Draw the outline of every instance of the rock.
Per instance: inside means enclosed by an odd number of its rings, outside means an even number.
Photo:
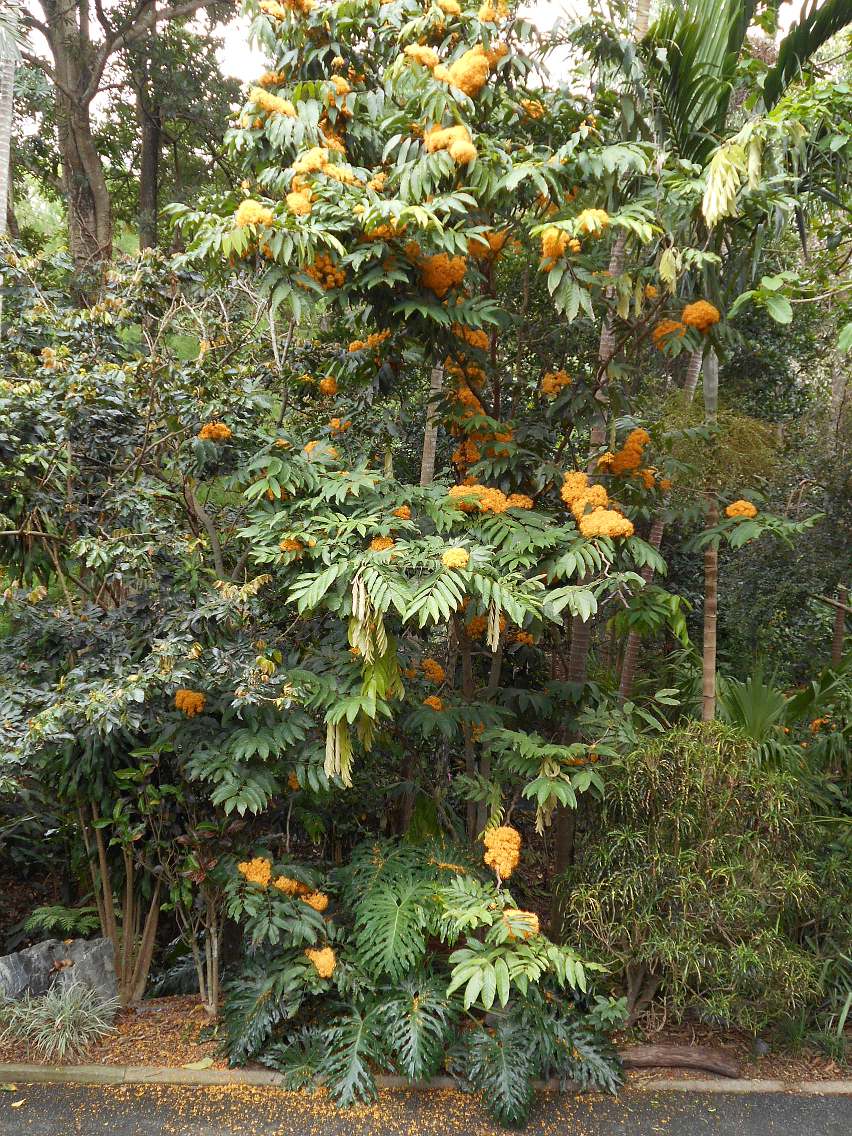
[[[92,940],[77,939],[66,942],[55,939],[49,939],[18,952],[0,957],[0,994],[15,1001],[29,994],[35,996],[41,995],[54,985],[66,986],[74,982],[79,982],[97,991],[105,999],[116,997],[117,991],[113,946],[110,940],[99,938]]]

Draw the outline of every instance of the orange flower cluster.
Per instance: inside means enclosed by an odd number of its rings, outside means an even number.
[[[471,99],[475,98],[486,84],[491,70],[501,56],[494,55],[497,49],[487,52],[482,44],[477,44],[475,47],[466,51],[448,67],[439,64],[433,71],[435,79],[456,87]]]
[[[639,470],[642,462],[644,449],[650,442],[650,435],[643,428],[636,428],[629,433],[620,450],[614,453],[608,451],[597,460],[597,467],[614,475],[619,476]]]
[[[463,569],[467,567],[469,560],[469,553],[464,548],[449,548],[442,554],[442,564],[448,569]]]
[[[295,771],[291,770],[288,774],[288,787],[293,791],[297,791],[301,788],[298,777]]]
[[[305,268],[306,273],[326,290],[342,287],[345,282],[345,271],[336,265],[329,254],[319,253],[313,263]]]
[[[277,0],[261,0],[260,10],[274,18],[280,20],[286,19],[290,13],[308,15],[314,8],[315,0],[283,0],[283,4]]]
[[[209,441],[219,443],[227,441],[232,436],[232,432],[228,426],[223,423],[216,421],[211,421],[203,426],[197,435],[200,440]]]
[[[456,337],[461,339],[471,346],[478,350],[487,351],[490,346],[490,341],[487,333],[483,330],[470,328],[458,323],[454,323],[451,327],[451,331]]]
[[[519,630],[514,633],[513,638],[514,642],[525,646],[532,647],[534,644],[534,637],[531,633],[521,630]]]
[[[183,712],[187,717],[191,718],[196,716],[203,712],[206,704],[206,698],[205,694],[187,689],[183,688],[176,691],[174,700],[175,708]]]
[[[249,93],[249,100],[260,109],[272,115],[283,115],[289,117],[296,117],[296,109],[291,101],[269,92],[258,86],[254,86]]]
[[[336,377],[332,376],[327,376],[319,381],[319,390],[322,395],[329,397],[336,395],[338,391],[338,385]]]
[[[611,538],[633,536],[634,525],[618,511],[607,507],[611,504],[608,495],[604,487],[600,485],[590,485],[588,475],[582,471],[570,471],[564,475],[561,497],[570,508],[578,524],[579,531],[584,538],[610,537]]]
[[[594,208],[582,210],[577,217],[575,223],[578,231],[587,235],[600,236],[610,223],[609,215],[605,210]]]
[[[426,658],[422,660],[421,665],[425,678],[434,684],[439,685],[444,682],[446,677],[444,668],[435,660],[431,658]]]
[[[544,116],[545,110],[544,104],[540,100],[534,99],[521,99],[520,104],[528,117],[534,119],[539,119]]]
[[[272,881],[272,886],[284,894],[291,897],[302,897],[308,895],[310,890],[306,885],[292,878],[282,875]],[[298,780],[296,786],[298,789]],[[294,776],[291,772],[290,776]]]
[[[498,0],[497,4],[492,4],[490,0],[485,0],[478,12],[478,17],[480,21],[494,23],[509,16],[509,9],[505,0]]]
[[[445,253],[440,253],[423,258],[420,262],[420,273],[421,283],[423,287],[432,291],[440,298],[445,297],[450,288],[458,286],[464,278],[467,268],[467,260],[461,255],[450,257]]]
[[[502,230],[483,233],[468,240],[468,252],[477,260],[483,260],[500,254],[509,236],[508,230]]]
[[[279,546],[280,550],[284,552],[301,554],[304,550],[304,546],[298,539],[292,538],[285,538],[280,541]]]
[[[755,505],[747,500],[740,499],[728,505],[725,511],[725,515],[730,518],[740,518],[749,519],[753,518],[757,515],[758,511]]]
[[[313,194],[306,180],[299,175],[295,175],[292,180],[291,191],[287,193],[285,199],[288,210],[295,216],[306,216],[312,211]]]
[[[481,638],[486,632],[488,625],[488,618],[484,615],[475,615],[468,620],[466,626],[466,631],[469,638],[474,639]]]
[[[499,489],[474,483],[469,485],[452,486],[448,492],[448,497],[456,501],[461,509],[466,512],[474,511],[500,513],[512,508],[531,509],[534,503],[530,497],[522,494],[506,495]]]
[[[569,247],[572,239],[569,233],[555,226],[549,225],[542,230],[540,236],[543,262],[547,262],[548,268],[555,261],[561,258]]]
[[[352,421],[348,419],[344,420],[336,417],[329,420],[329,428],[332,433],[343,433],[349,430],[352,425]]]
[[[699,300],[686,306],[681,315],[681,322],[688,327],[693,327],[705,335],[709,329],[720,321],[720,312],[714,305],[704,300]]]
[[[460,124],[446,128],[442,128],[436,124],[429,128],[424,135],[424,146],[427,152],[431,153],[446,150],[457,165],[468,164],[477,157],[477,150],[466,127]]]
[[[311,962],[320,978],[327,979],[333,975],[336,965],[336,956],[334,951],[331,947],[327,946],[321,949],[313,948],[306,948],[304,953]]]
[[[406,505],[402,505],[392,511],[392,515],[404,520],[410,520],[412,515],[410,506]]]
[[[516,925],[520,923],[524,925],[524,929],[521,933],[521,938],[525,940],[540,933],[539,917],[535,913],[513,908],[507,908],[502,911],[501,918],[508,927],[510,922]],[[510,941],[516,937],[510,929],[509,936]]]
[[[263,88],[282,85],[287,82],[289,77],[287,71],[269,72],[269,71],[262,74],[257,81],[258,85]]]
[[[302,449],[307,457],[312,459],[314,451],[318,450],[333,460],[339,458],[339,452],[335,447],[328,445],[317,440],[313,440],[306,443]]]
[[[369,550],[373,552],[382,552],[387,551],[393,548],[395,543],[393,539],[389,537],[376,537],[371,540],[369,547]]]
[[[444,708],[444,704],[441,698],[435,695],[431,695],[423,700],[423,705],[427,706],[437,713],[442,712]]]
[[[391,335],[391,330],[384,330],[384,331],[369,334],[365,340],[355,340],[348,345],[348,353],[354,353],[366,349],[375,349]]]
[[[302,901],[319,913],[323,913],[328,908],[329,902],[329,896],[321,892],[312,892],[302,896]]]
[[[237,868],[247,881],[263,888],[268,886],[271,876],[271,862],[267,859],[258,857],[251,860],[238,863]]]
[[[262,205],[253,199],[247,198],[241,202],[234,216],[234,223],[237,228],[247,227],[254,225],[264,225],[269,226],[274,223],[274,215],[272,209]]]
[[[652,332],[652,338],[657,349],[662,350],[665,345],[673,338],[682,338],[685,333],[685,325],[679,321],[668,319],[663,319],[654,328]]]
[[[417,44],[404,47],[404,56],[431,70],[438,66],[440,61],[436,52],[428,46]]]
[[[508,879],[519,863],[521,844],[521,837],[519,832],[510,826],[498,826],[486,830],[483,836],[485,851],[483,858],[484,863],[494,871],[500,879]]]
[[[582,536],[586,539],[605,537],[612,539],[631,537],[634,533],[634,527],[631,521],[615,510],[598,508],[582,517],[579,523],[579,528]]]
[[[572,384],[573,380],[563,369],[557,371],[545,373],[541,381],[540,388],[541,393],[547,398],[552,400],[556,398],[563,388]]]
[[[328,164],[328,148],[316,146],[302,152],[292,165],[292,171],[296,174],[307,174],[324,172]]]
[[[343,76],[337,75],[332,75],[329,80],[332,84],[335,90],[329,92],[326,98],[327,105],[330,107],[337,107],[337,98],[343,99],[350,93],[352,89],[349,83]],[[344,116],[351,116],[351,112],[345,106],[341,104],[340,109]]]

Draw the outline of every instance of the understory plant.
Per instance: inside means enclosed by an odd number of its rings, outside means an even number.
[[[107,998],[86,984],[73,982],[66,984],[55,983],[45,994],[38,996],[26,995],[19,1001],[6,1000],[0,1003],[0,1042],[13,1042],[49,1062],[60,1062],[83,1055],[95,1044],[114,1030],[112,1023],[119,1006],[119,999]]]
[[[676,1019],[691,1013],[706,1021],[757,1030],[820,999],[819,960],[799,942],[799,929],[816,902],[819,834],[799,777],[792,770],[759,762],[752,741],[721,723],[690,723],[680,726],[613,763],[608,791],[569,880],[568,919],[577,932],[574,941],[593,956],[613,960],[613,972],[628,1000],[629,1021],[635,1024],[658,992]]]
[[[617,1058],[603,1031],[622,1018],[619,1005],[602,998],[592,1004],[587,974],[603,969],[541,935],[537,914],[519,909],[504,882],[516,865],[521,839],[515,829],[501,825],[485,831],[485,860],[495,869],[496,879],[488,879],[461,849],[439,844],[411,845],[371,840],[355,848],[347,864],[321,877],[314,869],[260,855],[238,864],[229,888],[229,914],[241,922],[249,949],[247,967],[230,986],[225,1008],[228,1053],[234,1065],[255,1058],[283,1073],[291,1089],[322,1082],[342,1105],[374,1097],[376,1071],[391,1071],[418,1083],[443,1070],[478,1089],[495,1118],[509,1126],[524,1122],[532,1100],[534,1079],[545,1076],[613,1092],[621,1080]]]

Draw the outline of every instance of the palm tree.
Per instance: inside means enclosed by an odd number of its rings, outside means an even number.
[[[5,236],[7,229],[7,215],[10,175],[10,162],[14,80],[16,67],[20,59],[21,27],[19,5],[13,0],[4,0],[0,9],[0,237]]]
[[[665,5],[643,40],[646,75],[650,96],[652,127],[661,147],[675,150],[679,157],[706,165],[713,151],[724,138],[739,61],[755,6],[752,0],[686,0],[682,3]],[[827,0],[821,7],[805,12],[779,45],[778,58],[765,76],[759,110],[770,111],[820,46],[852,21],[852,0]],[[718,578],[718,550],[713,544],[705,552],[705,608],[703,644],[703,718],[715,715],[716,614]],[[717,225],[715,233],[702,232],[702,241],[709,237],[726,262],[729,276],[733,254],[754,272],[755,233],[746,242],[727,240],[723,225]],[[635,632],[631,632],[625,650],[620,686],[621,699],[629,697],[635,674],[639,643]],[[714,402],[708,417],[715,415],[719,366],[713,355],[712,365],[704,368],[705,405]],[[687,402],[692,402],[702,368],[701,352],[690,356],[684,389]],[[708,501],[708,524],[716,524],[715,502]],[[651,532],[659,540],[662,536],[662,526],[656,521]]]

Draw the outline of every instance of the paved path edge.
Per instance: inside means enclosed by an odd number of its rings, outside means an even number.
[[[179,1067],[82,1065],[57,1067],[25,1064],[1,1064],[0,1069],[0,1082],[21,1083],[73,1083],[91,1085],[163,1084],[201,1086],[232,1085],[280,1086],[283,1080],[282,1075],[271,1070],[213,1069],[196,1070]],[[805,1093],[813,1095],[852,1095],[852,1080],[790,1082],[774,1079],[658,1079],[632,1082],[629,1088],[648,1092],[665,1091],[715,1093]],[[406,1089],[425,1090],[454,1088],[456,1083],[449,1077],[436,1077],[427,1082],[412,1084],[403,1077],[383,1075],[375,1077],[379,1089]],[[541,1089],[557,1089],[556,1082],[536,1085]]]

